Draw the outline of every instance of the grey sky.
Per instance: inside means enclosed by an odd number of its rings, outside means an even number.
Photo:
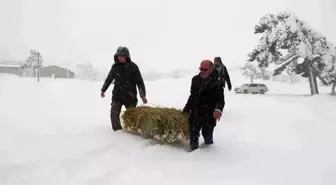
[[[206,1],[196,0],[121,0],[28,0],[0,0],[0,58],[23,59],[27,56],[30,48],[38,49],[43,55],[46,62],[60,64],[74,64],[89,61],[101,70],[108,70],[112,62],[115,49],[120,45],[128,46],[131,52],[132,59],[137,63],[143,71],[157,70],[164,71],[181,68],[196,68],[202,59],[212,59],[216,56],[220,56],[229,68],[245,62],[247,53],[251,51],[257,43],[256,37],[253,33],[254,26],[264,14],[287,10],[293,11],[315,29],[325,35],[331,41],[336,43],[336,27],[334,23],[336,16],[336,2],[332,0],[280,0],[276,1],[268,0],[237,0],[229,2],[221,0],[210,0]]]

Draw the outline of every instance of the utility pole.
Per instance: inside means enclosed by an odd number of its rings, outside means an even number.
[[[37,64],[37,79],[38,83],[40,79],[39,80],[40,76],[40,53],[35,50],[31,50],[31,54],[34,55],[36,55],[37,59],[36,64],[34,67],[34,75],[35,73],[35,67]]]
[[[37,76],[37,80],[39,83],[40,73],[40,59],[39,61],[40,57],[40,53],[39,52],[35,53],[37,54],[37,63],[38,67],[37,65],[38,69],[38,71],[37,74],[38,72]]]

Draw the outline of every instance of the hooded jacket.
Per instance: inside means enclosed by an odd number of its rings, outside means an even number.
[[[132,61],[130,57],[127,57],[126,62],[122,63],[118,61],[118,57],[116,53],[114,56],[114,63],[111,68],[109,73],[101,89],[102,92],[106,92],[113,80],[114,82],[114,87],[112,91],[112,101],[116,101],[125,104],[133,104],[138,102],[137,95],[137,91],[136,86],[138,87],[140,98],[145,97],[146,95],[145,85],[140,71],[138,66]]]
[[[222,62],[221,58],[219,57],[217,57],[214,59],[220,61],[220,66],[216,67],[216,66],[215,64],[215,69],[218,71],[219,75],[220,78],[222,82],[222,85],[225,89],[225,83],[227,83],[229,91],[230,90],[232,89],[232,86],[229,74],[226,67]]]

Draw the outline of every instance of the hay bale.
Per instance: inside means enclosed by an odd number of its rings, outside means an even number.
[[[189,130],[188,115],[179,110],[172,108],[162,108],[156,107],[138,106],[140,107],[131,108],[125,111],[122,117],[124,125],[124,129],[131,132],[136,133],[143,136],[147,138],[152,138],[168,143],[180,143],[178,142],[186,143],[189,139]]]

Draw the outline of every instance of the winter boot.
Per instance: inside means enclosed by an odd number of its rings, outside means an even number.
[[[214,143],[213,140],[213,133],[214,127],[207,125],[203,127],[202,130],[202,134],[204,139],[204,143],[207,145],[210,145]]]
[[[112,122],[112,129],[115,131],[122,130],[122,128],[121,124],[113,124]]]
[[[190,149],[193,151],[199,148],[199,143],[198,139],[192,139],[194,140],[190,140]]]
[[[122,105],[123,104],[121,104],[117,102],[113,102],[111,108],[110,116],[112,128],[115,131],[121,130],[122,128],[120,121],[120,113]]]
[[[207,145],[212,145],[214,143],[213,140],[214,139],[210,139],[208,138],[206,139],[205,139],[204,143]]]

